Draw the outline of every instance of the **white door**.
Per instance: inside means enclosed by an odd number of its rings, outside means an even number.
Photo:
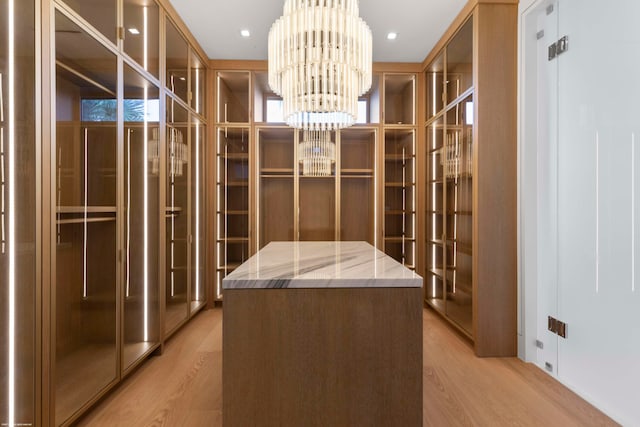
[[[640,29],[637,20],[640,15],[640,2],[633,0],[602,2],[591,0],[558,0],[558,37],[568,36],[568,49],[554,60],[558,65],[558,263],[558,288],[557,315],[567,326],[567,337],[558,339],[557,375],[560,380],[623,424],[640,425],[640,282],[636,278],[640,273],[638,260],[640,236],[640,192]]]

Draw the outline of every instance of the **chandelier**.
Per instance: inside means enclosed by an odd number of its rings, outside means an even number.
[[[370,29],[359,16],[358,0],[285,0],[283,15],[273,25],[269,33],[268,54],[269,85],[274,92],[282,97],[284,117],[288,125],[305,131],[298,152],[304,175],[331,175],[331,166],[335,161],[335,144],[331,140],[331,132],[353,125],[357,118],[358,98],[370,89],[372,78],[372,38]]]

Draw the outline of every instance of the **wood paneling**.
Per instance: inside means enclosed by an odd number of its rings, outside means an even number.
[[[224,307],[223,376],[223,417],[225,426],[272,425],[288,426],[319,425],[417,426],[422,422],[422,381],[420,377],[422,356],[421,304],[422,292],[420,288],[369,289],[308,289],[226,290]]]
[[[474,336],[476,343],[476,354],[480,356],[515,356],[517,352],[517,171],[516,115],[517,47],[516,41],[517,27],[517,5],[499,4],[480,4],[474,16],[474,33],[475,93],[474,160],[473,182],[474,204],[474,250],[475,254],[473,267],[474,287]]]

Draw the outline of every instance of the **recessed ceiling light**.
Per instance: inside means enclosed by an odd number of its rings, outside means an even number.
[[[389,32],[387,35],[387,39],[390,40],[395,40],[397,38],[398,34],[395,32]]]
[[[244,29],[240,31],[241,36],[244,37],[250,37],[250,31],[246,29]]]
[[[133,27],[131,28],[128,29],[128,30],[131,34],[138,35],[140,34],[139,30],[137,28]]]

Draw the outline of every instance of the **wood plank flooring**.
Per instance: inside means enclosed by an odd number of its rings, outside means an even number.
[[[613,421],[537,368],[516,358],[482,359],[475,357],[468,341],[452,329],[431,308],[423,311],[424,347],[423,377],[424,383],[424,426],[605,426],[616,425]],[[79,426],[209,426],[222,426],[222,309],[215,309],[200,313],[167,343],[164,354],[149,360],[135,372],[79,422]]]

